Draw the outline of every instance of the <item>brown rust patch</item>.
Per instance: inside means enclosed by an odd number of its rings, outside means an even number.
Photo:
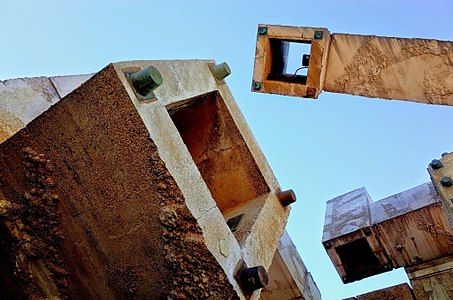
[[[61,245],[61,241],[63,237],[59,227],[59,219],[58,204],[59,198],[54,189],[55,184],[53,163],[43,155],[28,147],[23,149],[23,180],[25,189],[22,193],[22,197],[10,204],[10,209],[5,218],[1,220],[3,230],[2,235],[4,249],[2,250],[8,252],[9,267],[13,266],[14,277],[21,282],[24,288],[23,293],[30,298],[51,297],[67,298],[67,284],[65,278],[67,274],[65,268]]]

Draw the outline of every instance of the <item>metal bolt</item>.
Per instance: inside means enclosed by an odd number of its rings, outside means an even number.
[[[347,283],[348,281],[347,277],[346,276],[342,277],[342,279],[343,283]]]
[[[446,176],[445,176],[441,178],[440,182],[443,187],[451,187],[453,185],[453,181],[450,177]]]
[[[307,88],[306,96],[309,97],[314,97],[316,92],[316,89],[312,88]]]
[[[321,31],[315,31],[314,38],[315,39],[322,39],[323,37],[323,32]]]
[[[431,165],[432,169],[437,170],[443,167],[443,166],[440,160],[436,159],[434,159],[430,164],[430,167]]]
[[[445,152],[440,155],[443,157],[449,154],[448,152]]]
[[[254,291],[264,287],[268,284],[268,274],[263,266],[256,266],[258,267],[245,268],[240,271],[240,277],[241,285],[245,291],[252,293]]]
[[[266,27],[259,27],[258,30],[258,34],[261,35],[266,35],[268,32],[268,28]]]
[[[366,236],[368,236],[372,234],[372,230],[368,227],[363,230],[363,231]]]
[[[262,88],[262,84],[259,82],[253,82],[252,86],[253,90],[260,90]]]
[[[283,207],[285,207],[295,202],[296,202],[296,196],[293,190],[289,189],[291,190],[281,191],[279,191],[277,195]]]
[[[327,250],[331,249],[332,247],[331,243],[330,242],[327,242],[323,243],[324,248]]]
[[[231,74],[231,70],[227,63],[225,62],[222,63],[214,66],[211,69],[214,76],[218,81],[220,81],[224,79]]]
[[[134,88],[137,93],[141,96],[146,97],[151,96],[152,92],[161,85],[162,85],[163,81],[162,77],[158,69],[151,65],[146,68],[142,69],[141,71],[128,73],[126,75],[128,79]]]

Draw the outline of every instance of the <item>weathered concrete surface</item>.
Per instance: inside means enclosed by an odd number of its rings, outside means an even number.
[[[326,211],[322,241],[326,241],[361,229],[371,225],[371,220],[370,205],[372,201],[365,188],[362,187],[343,195],[330,200],[326,203]]]
[[[453,232],[441,200],[432,183],[426,183],[417,187],[375,202],[371,201],[365,189],[359,189],[330,200],[327,205],[326,219],[323,242],[328,254],[344,282],[349,282],[390,270],[394,268],[414,266],[422,262],[450,255],[453,250]]]
[[[38,116],[47,109],[80,85],[93,75],[91,73],[86,75],[64,76],[46,78],[48,77],[25,78],[0,81],[0,143],[16,133],[32,120]]]
[[[333,34],[331,41],[324,87],[325,91],[363,96],[376,98],[395,99],[434,104],[453,105],[453,81],[449,80],[453,75],[453,43],[449,42],[433,40],[415,39],[344,34]]]
[[[49,77],[49,79],[53,85],[61,99],[77,88],[83,83],[93,76],[93,74],[82,74],[80,75],[75,75],[61,76]]]
[[[378,290],[351,298],[348,298],[348,300],[416,300],[410,287],[407,283],[405,283]],[[422,299],[429,299],[427,298],[419,298]]]
[[[440,203],[440,199],[432,183],[425,183],[400,193],[387,197],[378,201],[372,202],[370,206],[372,221],[373,225],[411,212],[436,203]]]
[[[320,292],[313,280],[311,273],[309,273],[297,251],[297,250],[286,230],[281,239],[278,247],[275,253],[272,264],[269,269],[269,283],[267,287],[263,289],[260,299],[267,300],[294,299],[320,300],[321,296]]]
[[[252,87],[252,91],[275,94],[313,98],[317,98],[322,91],[325,69],[324,67],[326,63],[330,38],[330,32],[325,28],[314,28],[285,26],[261,24],[257,28],[263,27],[267,30],[266,34],[258,34],[257,37],[253,82],[261,85],[259,89]],[[310,61],[306,80],[306,84],[293,83],[276,80],[269,78],[273,63],[275,63],[276,58],[272,56],[271,45],[271,40],[279,40],[289,42],[301,42],[311,44],[310,57]],[[315,38],[315,32],[322,32],[322,38]],[[307,93],[310,88],[311,92]]]
[[[421,264],[410,268],[405,268],[417,299],[427,299],[446,300],[453,299],[453,257],[450,256]]]
[[[54,262],[51,251],[41,260],[37,260],[19,247],[6,261],[1,261],[4,270],[14,271],[15,261],[20,258],[19,268],[33,265],[36,270],[22,275],[32,277],[31,290],[15,288],[14,282],[22,286],[23,281],[10,282],[10,294],[19,291],[51,296],[56,294],[87,298],[104,296],[110,298],[144,297],[159,287],[158,292],[183,298],[227,298],[233,295],[242,298],[242,292],[234,277],[235,269],[242,260],[250,267],[258,265],[269,267],[287,219],[290,208],[283,208],[276,195],[280,187],[239,110],[227,86],[213,78],[208,65],[213,61],[138,61],[113,64],[96,75],[30,124],[22,131],[1,145],[5,199],[0,202],[0,213],[19,222],[13,222],[0,231],[6,237],[4,249],[12,249],[18,244],[27,243],[31,231],[33,240],[40,243],[30,245],[42,252],[49,243],[36,233],[42,221],[25,217],[41,206],[24,210],[23,206],[28,200],[33,203],[50,202],[48,210],[56,209],[50,223],[56,226],[56,236],[50,235],[55,252],[62,253]],[[241,163],[255,171],[263,187],[240,200],[237,206],[227,210],[223,215],[218,205],[222,202],[211,192],[219,187],[220,181],[212,183],[194,159],[194,154],[184,140],[171,115],[174,110],[183,110],[197,99],[204,103],[214,101],[214,110],[225,119],[223,132],[233,145],[243,145],[233,155],[240,155]],[[164,79],[164,84],[155,91],[157,102],[139,102],[124,74],[125,69],[146,67],[150,64],[158,68]],[[55,99],[70,92],[76,81],[85,80],[88,76],[52,78]],[[246,214],[247,225],[240,242],[225,223],[235,211]],[[24,158],[29,156],[31,171],[19,171]],[[51,168],[41,180],[34,179],[46,166],[48,160]],[[24,173],[33,181],[19,183]],[[34,102],[30,100],[30,111],[47,109],[33,107]],[[86,257],[79,268],[76,258]],[[238,168],[237,176],[249,176]],[[212,163],[222,162],[212,154]],[[251,297],[256,300],[260,296],[257,290]],[[212,136],[219,137],[213,125]],[[20,195],[25,188],[29,194]],[[268,233],[271,225],[273,234]],[[93,284],[96,288],[86,289]],[[30,188],[27,184],[38,185]]]
[[[362,35],[330,33],[326,28],[296,27],[260,24],[259,28],[263,27],[268,29],[265,34],[258,33],[257,38],[252,91],[301,97],[317,98],[322,91],[356,95],[367,97],[410,101],[433,104],[453,105],[453,83],[450,79],[453,75],[453,42],[425,39],[416,39]],[[271,40],[311,43],[310,61],[306,81],[300,81],[294,82],[294,76],[286,76],[292,74],[280,74],[276,77],[272,72],[273,63],[279,64],[279,60],[273,56],[273,50],[271,44]],[[323,34],[321,38],[313,37],[317,31]],[[255,83],[260,83],[257,89]]]
[[[439,169],[435,169],[430,165],[428,169],[431,179],[437,191],[440,195],[446,212],[448,213],[452,228],[453,226],[453,186],[443,186],[441,183],[442,178],[445,177],[453,179],[453,153],[446,153],[440,158],[441,166]]]

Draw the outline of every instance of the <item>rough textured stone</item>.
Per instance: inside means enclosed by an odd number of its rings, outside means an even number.
[[[18,285],[28,287],[22,291],[27,295],[68,297],[72,299],[83,298],[195,298],[228,299],[235,293],[222,269],[203,243],[202,231],[184,204],[184,198],[159,156],[155,146],[112,66],[108,66],[84,85],[30,124],[17,135],[0,145],[0,157],[2,188],[5,198],[17,207],[13,225],[9,225],[9,218],[4,223],[3,237],[7,235],[9,244],[4,250],[11,254],[3,267],[17,273]],[[51,236],[40,238],[43,231],[55,232],[55,237]],[[33,273],[21,275],[26,265]],[[33,241],[29,243],[20,242],[24,239]],[[29,244],[31,249],[22,249]]]
[[[413,295],[410,286],[406,283],[398,285],[378,290],[368,293],[360,295],[355,297],[356,300],[413,300],[417,299]],[[427,298],[419,298],[422,299],[429,299]]]

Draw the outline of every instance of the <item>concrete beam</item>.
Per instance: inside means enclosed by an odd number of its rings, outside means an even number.
[[[411,101],[430,104],[453,105],[453,70],[453,43],[446,41],[372,36],[374,35],[332,34],[325,28],[295,27],[260,24],[258,31],[252,91],[310,98],[317,98],[322,91],[363,96],[367,97]],[[290,74],[283,68],[288,60],[284,45],[301,41],[311,44],[310,58],[307,77]]]
[[[417,187],[372,203],[365,189],[359,189],[333,199],[327,203],[326,220],[323,238],[323,244],[337,271],[345,283],[371,276],[400,267],[410,267],[434,259],[450,255],[452,250],[453,232],[446,213],[442,205],[442,201],[431,183],[426,183]],[[347,206],[341,205],[343,203],[349,204]]]

